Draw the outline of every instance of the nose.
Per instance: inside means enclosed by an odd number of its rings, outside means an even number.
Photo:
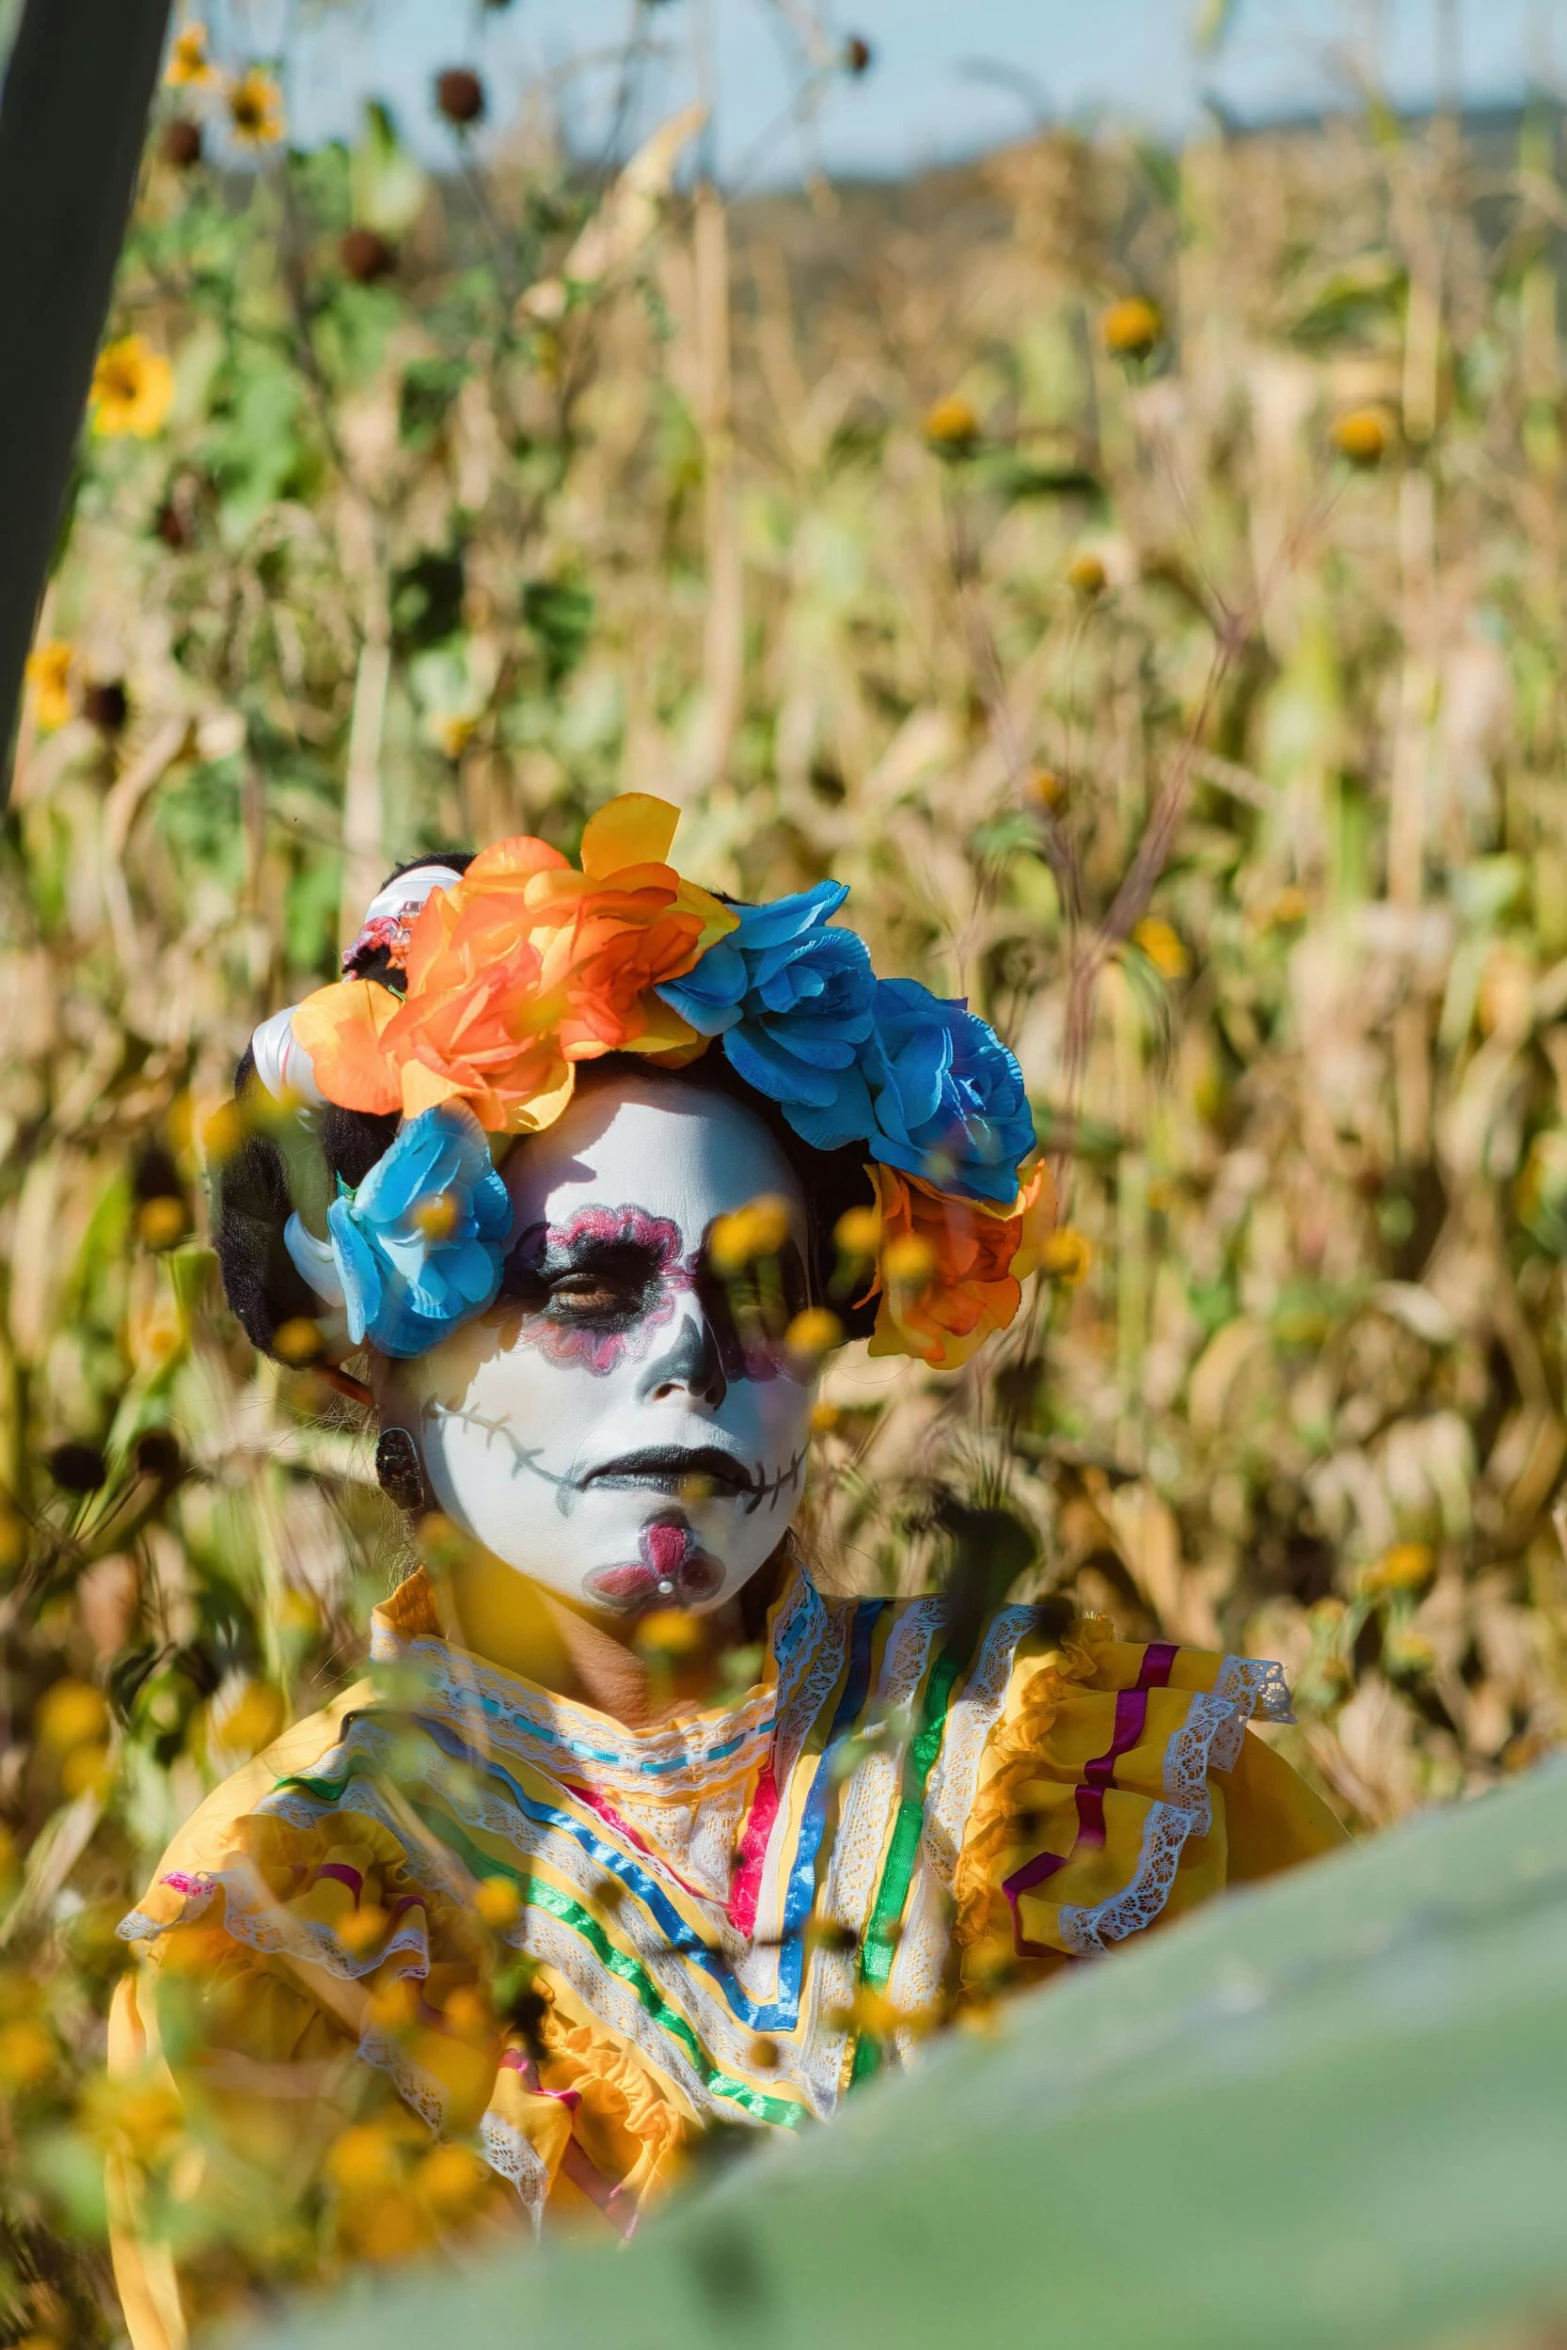
[[[666,1345],[646,1362],[637,1386],[640,1401],[657,1401],[683,1390],[712,1409],[718,1409],[727,1394],[728,1384],[713,1327],[698,1301],[684,1300],[676,1326]]]

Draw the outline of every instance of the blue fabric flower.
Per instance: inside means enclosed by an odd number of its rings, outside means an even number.
[[[870,1100],[861,1066],[873,1027],[876,982],[864,944],[854,933],[827,926],[848,895],[847,886],[829,881],[770,903],[741,909],[738,929],[708,949],[691,972],[656,992],[705,1037],[722,1037],[725,1054],[740,1076],[757,1091],[778,1104],[792,1128],[814,1147],[828,1150],[865,1137],[870,1129]]]
[[[1016,1195],[1018,1162],[1034,1147],[1035,1130],[1019,1064],[990,1026],[960,1001],[940,999],[914,980],[878,981],[875,999],[875,1045],[867,1063],[873,1120],[867,1131],[870,1156],[947,1192],[1009,1206]]]
[[[354,1344],[367,1340],[387,1356],[406,1358],[421,1354],[493,1302],[499,1288],[512,1211],[505,1185],[493,1166],[485,1134],[470,1111],[455,1103],[427,1109],[403,1127],[390,1148],[355,1191],[342,1184],[328,1212],[329,1233]]]

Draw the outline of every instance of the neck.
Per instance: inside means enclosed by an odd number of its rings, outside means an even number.
[[[611,1618],[575,1605],[487,1553],[475,1550],[453,1566],[440,1606],[447,1637],[495,1665],[553,1691],[589,1705],[631,1729],[653,1725],[683,1705],[702,1701],[713,1689],[725,1654],[746,1640],[747,1628],[738,1600],[696,1620],[702,1636],[700,1646],[674,1668],[649,1658],[638,1648],[636,1621]]]

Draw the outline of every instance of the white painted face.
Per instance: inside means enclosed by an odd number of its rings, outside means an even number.
[[[660,1605],[707,1611],[733,1595],[768,1558],[788,1526],[803,1492],[814,1381],[777,1340],[805,1299],[805,1200],[797,1178],[763,1123],[739,1103],[679,1080],[619,1069],[588,1076],[555,1126],[513,1147],[503,1170],[515,1212],[506,1286],[498,1306],[406,1368],[428,1480],[440,1507],[498,1558],[575,1602],[629,1616]],[[760,1316],[735,1312],[735,1293],[711,1273],[706,1244],[714,1221],[765,1194],[788,1202],[792,1237],[759,1272]]]

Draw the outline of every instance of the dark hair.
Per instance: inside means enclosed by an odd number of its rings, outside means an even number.
[[[214,1238],[227,1301],[258,1350],[274,1354],[277,1331],[290,1320],[319,1317],[322,1302],[298,1272],[283,1241],[284,1226],[297,1205],[287,1157],[277,1137],[277,1118],[248,1047],[236,1070],[234,1091],[241,1139],[215,1176],[213,1206]],[[716,1042],[695,1062],[674,1070],[633,1054],[609,1055],[586,1066],[596,1073],[622,1068],[725,1095],[751,1112],[767,1129],[800,1183],[808,1211],[808,1250],[813,1296],[831,1302],[849,1336],[867,1336],[876,1321],[874,1304],[856,1309],[831,1291],[838,1262],[833,1229],[847,1209],[873,1202],[859,1147],[819,1152],[797,1137],[777,1106],[741,1080]],[[330,1104],[315,1111],[300,1135],[303,1146],[319,1154],[328,1197],[340,1176],[350,1187],[359,1185],[396,1138],[399,1116],[357,1112]],[[474,852],[437,852],[398,867],[389,879],[436,864],[465,871]],[[384,948],[350,957],[354,976],[381,979],[390,967]]]

